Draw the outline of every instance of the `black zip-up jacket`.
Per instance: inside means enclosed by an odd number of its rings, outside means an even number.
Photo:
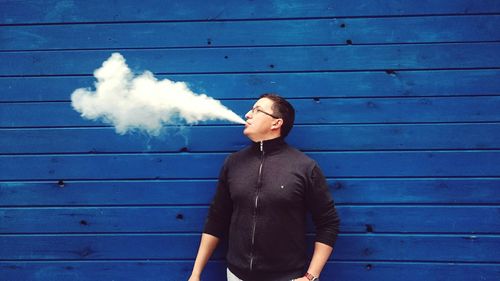
[[[306,212],[310,211],[316,230],[315,241],[324,243],[333,247],[337,236],[340,222],[324,176],[315,161],[296,149],[286,144],[282,138],[254,143],[246,148],[227,157],[221,170],[216,193],[208,214],[204,232],[221,238],[228,234],[228,247],[227,258],[228,268],[240,278],[246,281],[261,280],[288,280],[302,276],[307,265],[306,224]]]

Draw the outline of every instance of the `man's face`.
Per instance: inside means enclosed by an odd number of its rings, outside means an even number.
[[[272,109],[273,101],[267,98],[261,98],[254,104],[253,109],[255,110],[249,110],[245,116],[247,120],[243,133],[249,138],[253,141],[258,141],[265,140],[277,137],[276,135],[277,133],[279,137],[279,127],[276,127],[277,119],[264,113],[265,112],[276,116],[277,115]],[[264,112],[260,112],[260,110]]]

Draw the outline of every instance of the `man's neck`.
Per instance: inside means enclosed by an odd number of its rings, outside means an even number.
[[[273,135],[268,135],[261,137],[253,139],[251,137],[250,140],[252,140],[254,142],[258,142],[270,140],[275,139],[280,137],[280,134],[271,134]]]

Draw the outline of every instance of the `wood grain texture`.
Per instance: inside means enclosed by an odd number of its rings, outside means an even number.
[[[348,44],[348,40],[353,44],[370,44],[421,43],[496,41],[500,40],[500,32],[497,27],[500,23],[500,16],[495,15],[481,16],[446,16],[403,18],[362,18],[344,19],[248,21],[182,22],[143,23],[50,25],[8,26],[0,30],[0,50],[48,50],[130,48],[155,48],[261,46]],[[453,30],[448,27],[455,24]],[[74,34],[80,34],[75,38]]]
[[[113,153],[136,152],[178,152],[182,151],[197,152],[225,151],[232,152],[243,148],[251,142],[242,133],[242,128],[238,126],[188,126],[181,128],[170,128],[160,137],[148,138],[142,133],[117,134],[113,128],[57,128],[35,129],[0,129],[2,136],[0,140],[0,154],[67,153]],[[500,132],[500,124],[494,123],[473,124],[467,123],[454,123],[452,124],[398,124],[356,125],[295,125],[286,141],[302,151],[392,150],[481,149],[500,149],[500,140],[494,132]],[[315,139],[303,137],[311,135],[323,136]],[[204,138],[211,134],[217,135],[219,138]],[[453,139],[448,136],[459,136]]]
[[[498,95],[500,91],[500,70],[436,70],[432,71],[367,71],[316,73],[269,73],[247,74],[222,74],[158,75],[157,79],[169,79],[175,81],[184,81],[195,93],[205,93],[215,98],[222,99],[234,99],[238,98],[255,99],[260,93],[269,92],[276,92],[288,98],[317,98],[340,97],[408,97],[431,96],[467,96]],[[0,77],[0,86],[3,90],[0,94],[0,102],[31,102],[54,101],[69,101],[71,93],[78,88],[93,88],[95,79],[90,77],[24,77],[20,78],[10,77]]]
[[[498,111],[500,107],[500,96],[482,96],[480,97],[442,97],[408,98],[404,97],[396,98],[350,98],[300,99],[290,100],[296,111],[295,124],[363,124],[453,122],[500,122]],[[78,112],[74,110],[69,102],[52,102],[48,103],[0,103],[0,127],[7,128],[40,127],[70,127],[77,126],[85,127],[110,126],[99,120],[94,121],[82,118]],[[256,100],[226,100],[221,103],[230,108],[237,114],[243,117],[254,104]],[[203,125],[229,125],[230,121],[218,120],[209,120],[198,124]],[[183,131],[183,127],[174,126],[169,133],[176,135]],[[165,137],[169,136],[167,127],[167,133]]]
[[[191,180],[160,180],[114,181],[110,180],[100,181],[83,181],[59,180],[39,182],[0,182],[0,206],[23,206],[27,207],[50,206],[114,206],[133,205],[137,206],[160,205],[209,205],[215,193],[216,180]],[[434,204],[458,206],[463,205],[471,205],[500,204],[500,197],[496,196],[500,178],[445,178],[433,179],[425,178],[421,179],[415,178],[389,179],[377,178],[355,179],[329,178],[328,183],[336,204],[354,204],[358,205],[375,204]]]
[[[91,0],[84,3],[78,2],[59,2],[55,0],[45,1],[43,6],[33,0],[3,2],[0,16],[1,24],[45,23],[94,22],[152,21],[187,20],[206,20],[204,21],[236,19],[271,18],[337,17],[354,16],[384,16],[391,15],[396,16],[413,15],[448,14],[500,13],[500,6],[496,1],[481,0],[433,1],[427,0],[421,1],[417,4],[411,1],[403,0],[393,0],[381,2],[373,2],[341,0],[332,1],[326,0],[311,2],[303,0],[244,1],[236,2],[230,2],[219,0],[206,3],[199,0],[177,1],[170,1],[150,0],[141,2],[141,7],[134,0],[120,1],[120,6],[109,0],[105,1]]]
[[[55,279],[63,281],[72,281],[76,279],[84,281],[105,280],[132,280],[151,281],[166,280],[170,281],[187,279],[190,273],[193,261],[147,261],[139,260],[137,261],[52,261],[22,262],[16,261],[0,262],[0,268],[2,275],[8,280],[40,280]],[[340,281],[360,280],[373,281],[379,280],[394,281],[403,280],[414,281],[423,280],[436,281],[443,280],[443,276],[459,281],[470,281],[471,276],[477,277],[481,280],[490,281],[497,281],[499,264],[430,263],[420,262],[379,262],[375,261],[355,262],[334,261],[327,263],[322,276],[331,276]],[[210,278],[214,276],[225,276],[226,264],[222,261],[210,261],[207,266],[202,278]]]
[[[0,1],[0,215],[0,280],[15,280],[104,280],[186,280],[193,264],[207,208],[215,191],[217,176],[224,157],[248,144],[241,127],[216,120],[188,127],[168,126],[164,136],[154,139],[139,133],[119,135],[108,124],[84,120],[70,106],[70,95],[75,89],[94,86],[93,71],[114,52],[122,53],[135,74],[150,69],[157,77],[186,82],[193,91],[212,96],[243,116],[262,92],[276,92],[290,99],[297,110],[297,125],[287,141],[316,160],[325,173],[343,224],[333,257],[322,272],[321,280],[372,281],[419,280],[496,281],[500,279],[499,193],[500,175],[499,139],[500,78],[500,1],[483,0],[390,0],[386,1],[342,0],[169,1],[49,1]],[[225,280],[224,244],[204,271],[204,280]]]
[[[0,259],[7,260],[96,260],[119,259],[192,259],[196,254],[198,248],[199,234],[95,234],[55,235],[0,235],[0,244],[3,250],[0,254]],[[377,234],[347,234],[339,236],[333,260],[382,261],[436,261],[459,262],[495,262],[500,254],[496,250],[500,239],[499,235],[411,235]],[[224,256],[224,247],[219,247],[214,255],[215,260]],[[314,238],[310,236],[309,242]]]
[[[208,210],[207,206],[138,207],[131,206],[123,207],[93,207],[7,208],[0,208],[0,233],[55,233],[59,234],[68,233],[169,233],[202,232]],[[500,222],[498,218],[500,207],[481,206],[349,206],[342,205],[337,207],[340,217],[343,218],[340,227],[344,233],[467,233],[500,234]],[[308,232],[314,232],[313,224],[309,221]]]
[[[500,43],[452,43],[448,44],[424,44],[340,46],[288,47],[197,48],[138,50],[118,50],[125,58],[133,71],[140,72],[147,70],[160,74],[177,73],[223,73],[272,72],[336,71],[363,70],[414,70],[488,68],[496,68],[500,63]],[[74,51],[0,52],[0,60],[4,62],[0,66],[0,76],[79,75],[89,75],[107,59],[114,51]]]
[[[227,153],[170,153],[162,154],[60,155],[6,156],[0,156],[0,180],[6,181],[15,180],[81,180],[88,179],[95,180],[118,179],[199,179],[216,178]],[[315,159],[321,167],[325,175],[329,177],[482,177],[496,177],[500,172],[500,151],[416,151],[402,152],[311,152],[306,154]]]

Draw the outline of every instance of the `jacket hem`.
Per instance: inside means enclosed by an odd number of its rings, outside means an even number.
[[[244,281],[289,281],[293,279],[298,278],[303,276],[305,272],[305,268],[303,267],[296,269],[289,270],[283,271],[254,271],[250,272],[249,270],[242,269],[228,263],[228,267],[230,271],[240,279]]]

